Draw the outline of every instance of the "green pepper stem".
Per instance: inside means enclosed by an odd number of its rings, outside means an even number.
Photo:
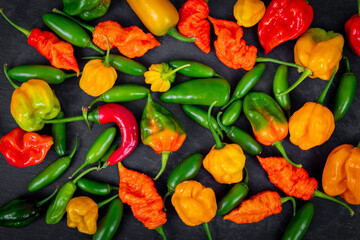
[[[120,196],[118,195],[120,194],[117,194],[113,196],[97,204],[98,208],[100,208],[110,202]]]
[[[101,56],[89,56],[81,58],[84,60],[93,59],[103,59],[103,57]]]
[[[295,216],[296,212],[296,203],[294,198],[289,196],[287,197],[281,198],[280,201],[281,199],[281,204],[282,204],[290,200],[292,202],[293,208],[293,216]]]
[[[178,32],[175,27],[176,26],[174,26],[170,28],[166,34],[167,34],[177,39],[178,40],[186,42],[193,42],[197,39],[195,37],[189,38],[190,37],[186,37]]]
[[[358,14],[360,17],[360,0],[358,0]]]
[[[89,103],[88,108],[90,108],[96,103],[102,100],[101,97],[99,97],[95,99]]]
[[[103,55],[105,54],[100,48],[96,46],[93,42],[89,41],[86,46],[87,47],[92,49]]]
[[[72,78],[73,77],[77,77],[78,76],[77,73],[72,73],[74,74],[66,74],[64,75],[64,79]],[[80,75],[83,73],[81,72],[78,74]]]
[[[160,170],[154,179],[155,180],[157,180],[161,175],[164,171],[165,170],[168,158],[171,152],[169,151],[164,151],[162,152],[161,153],[162,157],[161,162],[161,168]]]
[[[86,162],[84,162],[73,174],[68,178],[71,179],[80,171],[89,164]]]
[[[298,70],[298,72],[302,72],[305,71],[304,67],[298,64],[292,63],[287,62],[271,58],[259,57],[257,57],[255,62],[269,62],[285,65],[291,67],[297,68]]]
[[[47,202],[52,198],[54,197],[58,190],[58,185],[57,187],[53,193],[49,196],[42,200],[37,202],[38,207],[39,206],[42,206],[43,205]]]
[[[317,102],[318,103],[322,105],[323,105],[326,95],[330,87],[334,80],[334,78],[336,74],[337,68],[335,67],[331,77],[324,89]]]
[[[187,64],[183,65],[177,68],[172,70],[172,71],[166,73],[162,73],[161,76],[162,79],[166,79],[170,76],[174,74],[178,71],[186,67],[190,66],[190,64]]]
[[[212,240],[212,238],[209,226],[207,222],[206,223],[202,223],[203,226],[206,232],[207,236],[209,240]]]
[[[105,41],[106,39],[107,46],[107,50],[105,58],[103,62],[103,64],[107,67],[109,67],[109,56],[110,48],[108,40],[106,36],[104,34]]]
[[[293,90],[294,89],[309,76],[312,75],[312,71],[310,69],[306,68],[305,68],[302,74],[299,78],[293,85],[283,92],[279,93],[276,94],[277,97],[287,94]]]
[[[51,11],[53,12],[64,16],[70,19],[78,24],[82,27],[89,31],[89,32],[93,33],[95,29],[96,28],[92,26],[82,22],[69,15],[64,12],[63,12],[56,8],[55,8]]]
[[[225,109],[235,101],[239,99],[240,98],[238,98],[235,96],[234,96],[227,102],[228,103],[224,105],[221,109],[222,110],[224,110]]]
[[[68,157],[70,160],[72,159],[77,149],[78,145],[78,139],[76,136],[76,140],[75,145],[72,151]]]
[[[165,195],[163,199],[163,208],[166,213],[167,210],[165,206],[166,199],[174,193],[174,191],[170,191],[168,188],[168,191]]]
[[[4,66],[4,72],[6,77],[10,83],[15,89],[19,88],[20,87],[16,84],[14,82],[9,75],[7,69],[7,65],[6,63],[2,66]]]
[[[1,14],[7,21],[9,23],[18,30],[27,36],[27,38],[28,38],[31,32],[31,31],[20,26],[16,24],[11,20],[3,13],[3,9],[1,8],[0,7],[0,12]]]
[[[213,125],[212,127],[211,118],[211,112],[213,107],[217,102],[218,101],[214,101],[210,106],[208,110],[208,115],[207,119],[209,128],[215,140],[216,144],[215,149],[220,149],[224,147],[224,145],[221,141],[219,137],[216,133],[216,130],[215,132]]]
[[[90,131],[91,129],[88,118],[88,109],[86,107],[82,106],[82,116],[83,116],[86,123],[89,129]]]
[[[162,225],[157,228],[155,230],[162,236],[163,240],[167,240],[166,234],[165,233],[163,229],[163,226]]]
[[[111,186],[110,184],[110,189],[113,190],[119,190],[119,187],[115,186]]]
[[[346,204],[326,194],[322,192],[317,189],[316,189],[313,194],[313,196],[323,198],[337,203],[343,206],[348,209],[351,215],[352,216],[353,216],[355,212],[353,212],[355,211]]]
[[[49,124],[64,123],[77,121],[81,121],[86,119],[82,116],[73,116],[75,117],[71,117],[59,119],[43,120],[42,119],[42,123],[51,123]]]
[[[248,185],[249,179],[249,174],[247,169],[245,165],[244,167],[245,175],[245,179],[242,181],[247,185]]]
[[[287,155],[285,150],[282,144],[282,143],[281,139],[280,141],[277,141],[273,143],[273,147],[274,145],[280,152],[285,159],[292,165],[296,167],[297,167],[301,168],[302,166],[301,164],[297,164],[291,161]]]
[[[99,169],[97,167],[93,167],[91,168],[90,168],[86,170],[79,175],[78,176],[78,177],[73,180],[73,183],[76,184],[76,182],[82,178],[83,176],[92,171],[97,170]]]
[[[344,60],[345,58],[346,68],[346,73],[352,73],[351,70],[349,61],[347,57],[345,55]]]
[[[357,148],[360,148],[360,141],[357,146]]]

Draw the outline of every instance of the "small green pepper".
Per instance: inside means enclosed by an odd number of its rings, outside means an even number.
[[[57,124],[52,124],[51,129],[53,139],[54,143],[54,148],[56,152],[59,156],[64,156],[66,151],[66,123],[55,123]],[[64,118],[64,114],[61,110],[60,112],[56,118],[56,119],[60,119]]]
[[[273,86],[273,92],[276,100],[282,109],[286,112],[288,116],[290,116],[291,102],[289,94],[286,94],[279,96],[276,95],[282,92],[283,92],[288,89],[288,70],[287,66],[283,65],[280,65],[277,69],[277,70],[274,77]]]
[[[112,186],[110,184],[106,183],[100,182],[93,180],[85,178],[81,178],[78,182],[77,180],[77,186],[82,190],[91,194],[95,195],[99,195],[103,196],[108,195],[110,194],[112,190],[118,190],[118,187]]]
[[[234,124],[239,117],[241,113],[242,107],[242,101],[240,100],[235,100],[225,111],[221,119],[222,124],[226,126],[230,126],[230,125]]]
[[[88,21],[89,21],[100,17],[106,14],[108,10],[111,3],[111,0],[102,0],[102,2],[96,7],[89,10],[83,12],[77,15],[83,20]]]
[[[222,77],[216,73],[212,68],[206,65],[199,62],[194,61],[182,60],[174,60],[169,62],[170,66],[175,69],[184,65],[190,64],[190,66],[183,68],[177,72],[186,76],[198,78],[205,78],[218,77]]]
[[[64,12],[65,12],[71,15],[77,15],[85,11],[91,10],[92,9],[98,6],[103,1],[101,0],[63,0]]]

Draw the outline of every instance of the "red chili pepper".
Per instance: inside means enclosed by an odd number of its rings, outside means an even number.
[[[358,13],[354,15],[349,19],[347,21],[345,24],[345,29],[347,40],[348,38],[349,45],[352,51],[359,56],[360,56],[360,0],[358,0]]]
[[[179,11],[180,18],[179,22],[177,26],[180,33],[187,37],[195,37],[196,39],[194,43],[200,48],[203,52],[208,53],[210,52],[210,23],[206,19],[209,14],[209,8],[207,2],[204,0],[189,0],[183,4]]]
[[[267,8],[264,16],[261,20],[258,25],[258,36],[261,44],[265,50],[266,55],[274,48],[284,42],[290,40],[295,39],[303,33],[308,29],[313,19],[313,10],[306,0],[272,0]]]
[[[48,151],[53,143],[53,138],[50,136],[42,135],[32,132],[26,132],[20,128],[15,128],[10,132],[6,135],[1,138],[0,151],[4,156],[8,163],[13,166],[20,167],[26,167],[38,164],[43,161]]]

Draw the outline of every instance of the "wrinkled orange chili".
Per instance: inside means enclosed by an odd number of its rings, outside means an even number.
[[[179,11],[180,18],[179,22],[177,26],[180,33],[187,37],[195,37],[196,39],[194,43],[200,48],[203,52],[208,53],[210,52],[210,24],[207,20],[209,13],[209,8],[207,2],[204,0],[189,0],[183,4]]]
[[[257,49],[255,46],[247,45],[244,39],[242,39],[243,31],[241,27],[234,22],[225,20],[217,19],[211,17],[207,17],[214,26],[215,33],[218,37],[214,43],[216,54],[220,61],[230,68],[237,69],[241,68],[247,70],[252,69],[255,63],[257,51]]]
[[[282,190],[285,194],[305,200],[309,200],[313,195],[318,185],[317,181],[314,177],[309,178],[309,176],[305,169],[293,166],[284,159],[286,158],[278,157],[274,157],[262,158],[258,156],[257,157],[260,163],[263,168],[268,174],[270,181],[277,187]]]
[[[132,211],[135,217],[145,225],[149,229],[155,229],[165,224],[167,220],[165,212],[163,210],[163,202],[161,196],[158,194],[152,179],[146,175],[126,168],[120,163],[118,164],[120,177],[119,192],[119,196],[122,202],[130,205]]]
[[[155,38],[151,33],[144,33],[139,27],[135,26],[124,28],[118,23],[110,20],[107,21],[101,22],[95,27],[93,34],[93,42],[99,47],[104,50],[108,49],[107,48],[107,44],[104,36],[106,36],[109,42],[110,49],[114,47],[118,48],[119,52],[125,56],[129,58],[140,57],[144,55],[147,51],[153,48],[162,45]]]
[[[239,208],[233,210],[228,214],[224,216],[224,220],[230,220],[238,224],[258,222],[269,216],[277,214],[282,211],[281,198],[277,192],[269,191],[265,191],[253,196],[249,199],[242,202]]]

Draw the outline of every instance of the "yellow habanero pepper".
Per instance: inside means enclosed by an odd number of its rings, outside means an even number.
[[[104,60],[99,59],[95,59],[88,62],[85,66],[83,70],[82,76],[79,82],[80,88],[89,95],[96,97],[100,95],[108,90],[113,87],[117,78],[117,73],[115,69],[109,64],[109,45],[108,41],[105,36],[108,47],[106,56]]]
[[[97,228],[98,206],[91,198],[84,196],[79,196],[81,197],[72,198],[67,205],[66,209],[67,215],[67,223],[68,227],[75,228],[77,227],[79,232],[91,235],[96,233]]]
[[[196,226],[202,223],[209,237],[210,235],[209,227],[207,223],[215,217],[217,209],[216,197],[214,191],[210,188],[206,188],[200,183],[196,181],[190,180],[192,181],[186,181],[181,183],[176,186],[175,191],[171,199],[172,204],[179,216],[186,225],[191,226]]]
[[[233,13],[238,25],[246,27],[251,27],[258,23],[262,18],[266,12],[266,8],[264,4],[261,0],[238,0],[236,4],[234,6]]]

